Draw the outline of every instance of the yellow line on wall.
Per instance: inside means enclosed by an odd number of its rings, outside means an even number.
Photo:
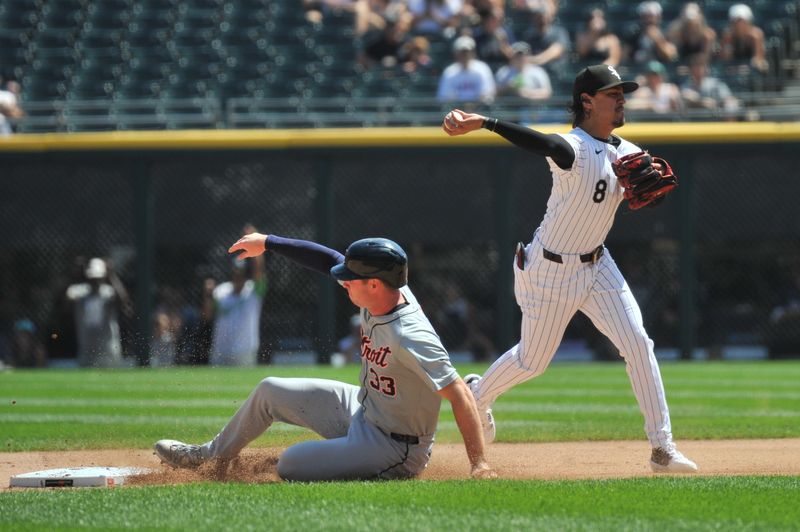
[[[0,139],[0,152],[94,151],[99,150],[186,150],[209,149],[258,149],[279,150],[303,148],[386,147],[432,147],[487,146],[507,144],[504,139],[487,131],[479,131],[463,137],[451,138],[435,127],[419,128],[358,128],[336,129],[262,130],[194,130],[172,131],[136,131],[68,133],[20,134]],[[800,123],[751,122],[711,122],[707,123],[646,123],[626,125],[617,132],[631,141],[645,145],[662,144],[690,144],[786,142],[800,142]],[[544,133],[566,132],[571,128],[567,125],[551,125],[533,126]]]

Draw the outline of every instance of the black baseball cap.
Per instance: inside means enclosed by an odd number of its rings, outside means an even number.
[[[357,241],[348,246],[345,255],[344,262],[333,267],[330,271],[333,277],[340,281],[376,278],[382,280],[394,288],[399,288],[407,284],[408,274],[408,259],[406,253],[397,243],[385,238],[365,238]]]
[[[578,100],[581,93],[585,92],[594,95],[599,91],[621,86],[624,93],[633,92],[639,88],[638,82],[622,80],[619,74],[613,66],[601,64],[587,67],[579,72],[575,79],[573,87],[573,99]]]

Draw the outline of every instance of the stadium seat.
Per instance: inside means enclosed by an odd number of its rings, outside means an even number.
[[[298,0],[0,0],[0,74],[23,80],[23,96],[28,102],[85,98],[90,100],[129,101],[133,98],[184,99],[191,96],[216,98],[219,105],[232,98],[295,98],[306,106],[295,122],[271,111],[257,120],[266,125],[297,123],[305,127],[318,127],[328,114],[332,123],[417,123],[432,110],[415,104],[406,109],[404,101],[430,100],[435,94],[441,70],[453,61],[450,39],[429,35],[433,68],[408,75],[396,69],[377,69],[365,73],[356,60],[360,39],[354,34],[355,14],[344,10],[326,10],[321,21],[311,24]],[[756,23],[766,31],[771,69],[767,76],[741,75],[716,64],[718,74],[736,91],[780,90],[796,72],[800,51],[797,1],[789,0],[753,0],[750,4],[756,16]],[[339,98],[354,100],[373,97],[394,100],[394,109],[406,117],[391,117],[380,107],[381,120],[368,117],[379,107],[361,106],[347,113],[305,104]],[[613,28],[620,34],[638,19],[633,3],[623,0],[610,0],[603,4]],[[588,4],[579,0],[560,1],[559,22],[573,32],[582,26]],[[719,30],[727,26],[727,10],[739,0],[703,0],[699,1],[713,27]],[[192,121],[159,119],[134,119],[129,127],[179,127]],[[508,17],[518,35],[528,27],[529,16],[509,6]],[[685,3],[679,0],[661,1],[666,25],[677,15]],[[567,93],[572,80],[570,75],[552,80],[557,93]],[[85,112],[76,128],[91,127],[91,113]],[[48,122],[37,115],[31,128],[45,127]],[[673,81],[680,82],[686,71],[671,70]],[[199,127],[215,127],[205,118],[199,118]],[[618,68],[623,75],[636,74],[622,65]],[[570,71],[581,66],[573,61]],[[497,112],[512,112],[501,106]]]
[[[30,76],[20,79],[23,93],[24,101],[42,101],[63,99],[67,92],[67,80],[55,81],[53,79],[37,76]]]
[[[85,16],[80,2],[65,2],[53,2],[44,4],[41,13],[41,27],[51,30],[65,30],[77,31],[81,26],[84,21]]]
[[[34,28],[39,20],[39,14],[37,10],[34,6],[33,2],[9,1],[5,0],[0,6],[0,29],[9,30],[14,30],[18,32],[27,32]]]
[[[76,43],[76,36],[74,31],[70,30],[44,30],[37,33],[31,43],[36,54],[61,54],[65,50],[72,49]]]

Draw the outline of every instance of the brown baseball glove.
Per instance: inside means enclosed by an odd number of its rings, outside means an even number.
[[[611,164],[621,186],[625,189],[624,196],[628,203],[630,209],[635,210],[650,205],[654,205],[662,201],[665,195],[677,187],[678,181],[670,166],[663,158],[652,156],[644,150],[624,156]]]

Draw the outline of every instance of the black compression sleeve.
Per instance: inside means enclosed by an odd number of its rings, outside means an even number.
[[[268,235],[265,245],[267,250],[284,256],[305,267],[316,271],[325,275],[330,275],[330,269],[334,266],[344,261],[344,256],[337,251],[311,241],[287,238],[274,235]]]
[[[545,134],[514,123],[494,118],[487,118],[484,122],[483,127],[498,134],[515,145],[528,151],[551,158],[561,169],[567,169],[571,167],[575,158],[575,154],[571,145],[560,135],[552,134]]]

